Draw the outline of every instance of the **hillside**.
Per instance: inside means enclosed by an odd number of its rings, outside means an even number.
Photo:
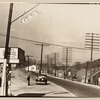
[[[75,65],[71,66],[73,68],[77,70],[79,70],[83,68],[87,68],[87,63],[83,63],[77,62]],[[96,59],[98,60],[94,60],[92,64],[92,68],[99,68],[100,66],[100,59]],[[90,69],[91,65],[90,61],[88,64],[88,69]]]

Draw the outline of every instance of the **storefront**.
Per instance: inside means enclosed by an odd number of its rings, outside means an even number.
[[[8,54],[9,59],[10,60],[8,60],[12,67],[20,66],[24,65],[25,61],[25,51],[20,48],[15,47],[11,47],[10,49],[9,47],[9,56]],[[0,63],[1,65],[4,61],[4,56],[5,48],[0,48]]]

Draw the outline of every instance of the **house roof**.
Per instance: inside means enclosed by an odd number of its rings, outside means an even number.
[[[100,71],[100,70],[98,71],[91,76],[92,77],[99,73]]]
[[[77,70],[72,68],[68,68],[67,70],[72,69],[70,70],[79,71]]]
[[[77,74],[82,73],[84,72],[85,74],[86,70],[85,68],[82,69],[77,72]],[[91,73],[89,72],[91,71],[87,70],[87,74]]]

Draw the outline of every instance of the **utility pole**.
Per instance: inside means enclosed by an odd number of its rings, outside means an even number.
[[[2,81],[1,94],[1,95],[5,96],[3,95],[8,96],[8,88],[11,88],[9,87],[11,86],[8,87],[8,81],[11,81],[7,78],[9,77],[8,74],[11,73],[11,68],[9,67],[11,67],[9,63],[10,50],[9,47],[10,34],[11,26],[12,15],[13,9],[13,3],[10,3],[9,13],[8,20],[7,31],[6,40],[5,47],[4,60],[5,58],[3,70]],[[5,92],[5,93],[4,94],[4,92]]]
[[[56,76],[56,74],[58,66],[57,65],[59,61],[59,53],[53,52],[52,53],[53,57],[52,58],[53,68],[54,72],[54,76]]]
[[[72,48],[63,48],[63,60],[62,58],[63,62],[67,63],[66,64],[64,70],[64,80],[65,78],[66,73],[68,66],[68,62],[73,59],[70,58],[71,55],[69,54],[72,54]]]
[[[86,66],[85,70],[86,68],[85,76],[85,82],[86,84],[87,77],[87,73],[89,65],[89,61],[87,61]]]
[[[54,53],[54,57],[55,61],[54,59],[55,63],[55,77],[56,75],[56,66],[57,68],[56,63],[56,53]]]
[[[28,60],[28,73],[29,71],[29,64],[30,66],[29,61],[29,56],[27,56]]]
[[[53,72],[53,58],[49,56],[49,65],[50,67],[49,66],[50,70],[49,68],[50,71],[51,76]]]
[[[64,72],[64,80],[65,78],[66,72],[68,65],[68,48],[66,48],[66,64]]]
[[[33,57],[35,56],[26,55],[28,63],[28,72],[29,72],[30,60],[30,59],[28,58]]]
[[[41,74],[42,67],[42,63],[43,53],[43,44],[41,44],[41,60],[40,67],[39,74]]]
[[[10,3],[9,14],[8,21],[7,30],[6,41],[5,48],[4,59],[6,59],[6,67],[5,65],[6,69],[5,67],[6,72],[6,76],[2,78],[5,78],[6,78],[5,83],[5,95],[8,96],[8,75],[9,71],[11,71],[9,67],[9,56],[8,58],[9,51],[8,53],[9,49],[9,41],[10,37],[11,23],[12,17],[13,7],[13,3]],[[5,74],[3,70],[3,76]],[[1,82],[3,83],[5,82]],[[4,88],[3,86],[2,88]],[[8,66],[7,67],[7,65],[8,65]],[[4,80],[5,79],[3,79],[3,80]],[[2,85],[3,85],[4,84],[2,84]]]
[[[50,59],[48,54],[47,56],[47,72],[49,75],[50,67]]]
[[[90,33],[86,33],[86,38],[85,39],[86,45],[85,43],[85,48],[89,48],[91,50],[91,54],[90,58],[91,56],[90,60],[91,64],[90,65],[90,81],[92,84],[92,79],[91,78],[92,74],[93,62],[93,50],[95,49],[99,49],[100,38],[99,40],[100,37],[97,35],[100,35],[100,34]]]
[[[52,65],[52,58],[50,58],[50,73],[52,76],[52,68],[53,70]]]
[[[47,44],[35,44],[41,46],[41,59],[40,66],[39,75],[41,75],[42,65],[43,53],[43,47],[46,46],[50,46]]]
[[[11,70],[10,66],[11,67],[9,64],[9,55],[8,57],[9,51],[8,52],[9,48],[9,42],[10,36],[11,24],[26,14],[37,6],[39,5],[39,4],[35,6],[23,14],[21,15],[17,18],[12,21],[13,5],[13,3],[10,3],[9,13],[8,20],[7,31],[6,40],[5,47],[4,60],[4,65],[3,69],[2,82],[1,91],[1,95],[5,96],[3,95],[8,96],[8,73],[12,73],[11,72],[10,68]],[[4,94],[4,92],[5,92],[5,93]]]
[[[67,69],[68,61],[68,48],[66,48],[66,67]]]

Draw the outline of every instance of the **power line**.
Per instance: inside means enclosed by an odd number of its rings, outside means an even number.
[[[11,36],[10,37],[12,38],[21,40],[31,42],[38,43],[42,44],[40,43],[47,44],[48,44],[52,46],[62,47],[66,47],[76,49],[87,50],[91,50],[89,49],[76,47],[72,47],[63,45],[61,45],[50,43],[44,42],[32,40],[22,38]],[[7,35],[1,34],[0,33],[1,36],[5,36]],[[96,51],[100,51],[100,50],[94,50]]]
[[[75,4],[84,5],[100,5],[100,3],[98,2],[89,2],[77,3],[73,2],[75,3],[68,3],[64,2],[66,3],[39,3],[42,4],[70,4],[77,5]]]

